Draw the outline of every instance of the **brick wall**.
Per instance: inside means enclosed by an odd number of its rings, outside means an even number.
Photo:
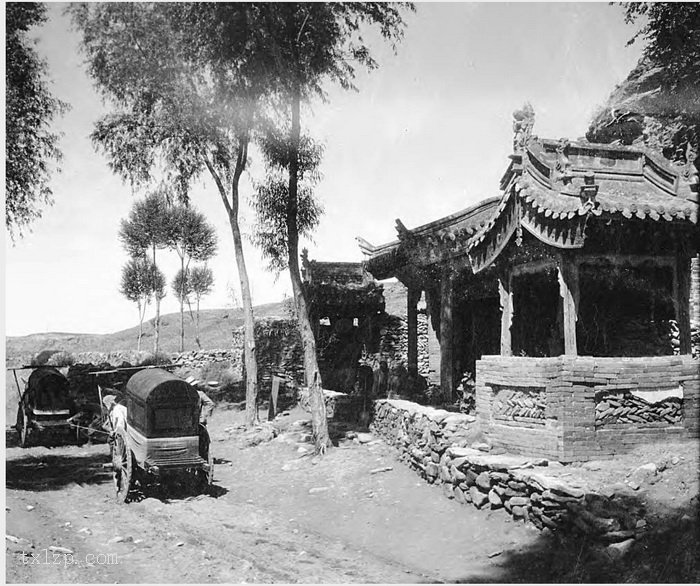
[[[698,437],[700,384],[699,362],[688,356],[629,358],[568,357],[541,358],[485,356],[477,364],[476,409],[480,424],[492,443],[513,452],[565,461],[579,461],[611,456],[645,443],[651,443],[667,438]],[[682,418],[672,422],[664,420],[661,409],[646,409],[642,416],[634,415],[642,421],[620,423],[596,416],[596,405],[610,396],[630,397],[631,392],[670,391],[674,390],[682,392]],[[517,416],[508,417],[502,401],[522,404]],[[536,399],[544,394],[544,405],[537,405]]]

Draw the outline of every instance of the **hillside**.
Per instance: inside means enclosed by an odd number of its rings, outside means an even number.
[[[84,352],[105,352],[136,349],[138,332],[138,325],[130,328],[109,334],[64,333],[60,332],[40,333],[6,338],[6,364],[17,365],[44,350],[61,350],[73,353]],[[243,325],[242,309],[213,309],[200,311],[200,338],[203,349],[220,349],[229,347],[232,339],[232,331]],[[166,352],[177,352],[179,348],[179,332],[180,318],[179,313],[170,313],[161,316],[161,329],[160,348]],[[399,282],[383,283],[387,314],[406,315],[406,288]],[[277,317],[287,317],[288,313],[285,307],[285,302],[277,302],[254,307],[256,318]],[[185,350],[196,349],[194,325],[187,312],[185,318]],[[141,346],[143,350],[153,350],[153,324],[150,320],[144,323],[144,333]]]
[[[14,364],[43,350],[62,350],[73,353],[90,351],[101,352],[136,349],[138,332],[138,325],[131,328],[108,334],[63,333],[59,332],[41,333],[6,338],[6,360],[8,364]],[[233,330],[243,325],[242,309],[213,309],[200,311],[200,339],[203,349],[226,348],[230,346]],[[160,348],[166,352],[175,352],[179,350],[180,323],[180,313],[171,313],[161,316],[161,325]],[[286,315],[283,302],[255,306],[254,310],[257,318],[277,316],[282,317]],[[187,312],[185,318],[185,350],[196,349],[194,323]],[[142,340],[142,349],[151,351],[153,344],[153,320],[144,323],[144,334]]]

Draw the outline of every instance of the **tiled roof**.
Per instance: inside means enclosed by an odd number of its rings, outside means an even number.
[[[369,268],[388,272],[391,266],[406,262],[409,257],[406,253],[419,247],[442,250],[443,256],[429,258],[441,260],[448,254],[470,252],[492,236],[502,240],[513,232],[513,221],[532,231],[542,230],[542,240],[554,246],[578,247],[583,245],[585,216],[698,223],[698,184],[694,168],[673,166],[660,155],[644,148],[562,140],[557,141],[532,137],[522,152],[512,156],[512,160],[501,182],[502,196],[484,201],[463,211],[407,231],[398,220],[399,239],[375,248],[361,240],[361,247],[368,256]],[[561,242],[548,235],[553,230]],[[492,244],[485,243],[486,247],[495,250]]]
[[[629,219],[635,217],[642,219],[649,218],[653,220],[688,220],[697,224],[698,206],[692,202],[666,193],[643,181],[632,182],[625,181],[602,180],[597,182],[598,190],[594,204],[589,205],[577,195],[569,195],[545,188],[537,184],[529,184],[521,179],[519,183],[521,198],[546,217],[555,219],[570,219],[577,215],[583,215],[589,211],[595,215],[610,214],[620,214]]]
[[[373,246],[358,238],[362,251],[368,255],[370,261],[398,252],[402,244],[409,241],[416,242],[423,240],[427,240],[440,242],[459,239],[466,241],[471,236],[480,231],[486,226],[493,215],[499,202],[500,197],[492,197],[453,214],[399,233],[399,239],[379,246]]]

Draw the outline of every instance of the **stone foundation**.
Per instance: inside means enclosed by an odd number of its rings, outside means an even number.
[[[460,445],[479,435],[474,417],[421,406],[404,400],[379,400],[374,402],[374,417],[370,429],[399,450],[400,458],[429,483],[441,484],[447,497],[478,508],[501,509],[515,519],[529,522],[541,529],[578,531],[607,543],[626,541],[641,535],[646,525],[642,506],[626,493],[609,492],[606,496],[579,483],[575,485],[562,479],[565,468],[558,463],[551,463],[545,459],[510,455],[489,454]]]

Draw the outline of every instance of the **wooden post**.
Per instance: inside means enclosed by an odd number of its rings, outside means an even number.
[[[691,262],[690,258],[683,254],[679,254],[676,260],[674,284],[676,302],[674,303],[675,307],[680,339],[680,355],[686,355],[692,353],[690,316]]]
[[[501,315],[501,335],[500,352],[502,356],[512,356],[512,348],[511,327],[513,315],[512,273],[507,269],[499,275],[498,281]]]
[[[454,298],[452,273],[449,268],[445,268],[441,274],[440,289],[441,300],[440,307],[440,372],[441,394],[444,400],[448,402],[452,402],[452,397],[455,386],[454,361],[454,348],[453,302]]]
[[[564,350],[565,355],[576,356],[577,351],[576,325],[578,317],[579,287],[579,270],[577,262],[567,255],[561,255],[558,268],[558,278],[563,310]]]
[[[421,291],[409,286],[407,293],[407,362],[407,366],[410,373],[413,367],[416,373],[418,368],[418,330],[417,305],[420,298]]]
[[[278,397],[280,385],[283,381],[281,377],[273,376],[272,381],[271,393],[269,402],[268,417],[269,421],[273,420],[277,414],[277,407]]]

